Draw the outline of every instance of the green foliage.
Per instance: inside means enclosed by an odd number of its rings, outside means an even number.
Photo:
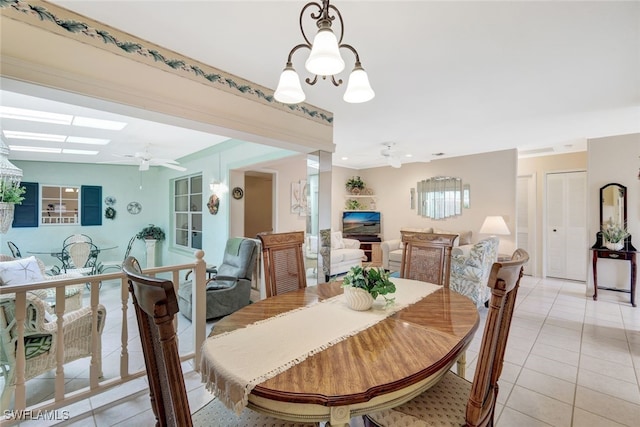
[[[609,242],[613,243],[617,243],[621,241],[626,238],[629,234],[625,227],[615,223],[611,219],[602,225],[601,229],[603,237]]]
[[[362,206],[361,205],[358,200],[352,199],[348,199],[345,207],[348,210],[360,210]]]
[[[19,204],[21,204],[24,199],[23,195],[26,191],[26,188],[22,186],[10,184],[7,185],[4,181],[0,181],[0,202]]]
[[[137,239],[143,239],[147,238],[156,240],[161,241],[165,239],[165,234],[161,228],[156,226],[150,223],[149,226],[145,227],[139,232],[136,235]]]
[[[384,295],[395,293],[396,289],[395,284],[389,280],[389,272],[379,268],[373,268],[366,270],[360,266],[354,266],[349,271],[344,278],[342,286],[351,286],[366,290],[375,299],[378,295],[382,295],[388,303],[393,301],[393,299],[388,298]]]
[[[357,188],[361,190],[365,188],[365,184],[363,180],[358,176],[355,176],[350,178],[346,181],[345,186],[348,190],[353,190],[351,189]]]

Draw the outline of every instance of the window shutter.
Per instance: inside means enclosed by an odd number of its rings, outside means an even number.
[[[81,226],[102,225],[102,186],[81,186]]]
[[[38,183],[26,182],[22,182],[21,186],[25,187],[27,191],[23,194],[24,198],[21,204],[15,204],[14,217],[12,227],[16,228],[27,227],[38,227],[39,194],[39,188]]]

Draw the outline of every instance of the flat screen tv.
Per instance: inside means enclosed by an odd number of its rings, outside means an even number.
[[[381,231],[381,216],[379,211],[344,211],[342,217],[343,235],[378,235]]]

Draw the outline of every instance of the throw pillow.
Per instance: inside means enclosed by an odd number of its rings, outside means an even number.
[[[44,279],[36,259],[33,255],[32,257],[18,259],[11,261],[0,262],[0,285],[17,285],[43,281]]]
[[[344,249],[345,247],[344,240],[343,242],[342,232],[338,231],[331,233],[331,248],[334,249]]]

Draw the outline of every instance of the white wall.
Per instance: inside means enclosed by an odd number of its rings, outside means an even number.
[[[636,248],[640,248],[640,181],[638,177],[640,166],[640,134],[632,134],[611,137],[592,139],[588,140],[588,182],[589,232],[594,244],[596,234],[599,230],[599,198],[600,188],[609,183],[618,183],[627,187],[627,227],[632,236],[632,242]],[[600,286],[615,287],[629,289],[630,277],[629,262],[601,259],[598,263],[598,281]],[[593,277],[591,267],[588,273],[588,295],[593,294]],[[628,294],[620,294],[621,299],[628,301]]]
[[[433,227],[453,231],[473,230],[472,241],[476,242],[488,236],[480,235],[478,232],[486,216],[493,215],[502,215],[512,233],[508,236],[500,236],[501,242],[499,252],[504,253],[512,253],[515,249],[517,150],[505,150],[495,152],[437,160],[426,163],[408,163],[398,169],[386,167],[358,170],[334,167],[333,172],[332,199],[334,215],[332,225],[335,230],[340,229],[341,213],[344,208],[346,191],[344,183],[350,176],[359,175],[377,196],[376,207],[382,214],[382,236],[383,240],[400,238],[400,229],[404,227]],[[462,210],[462,216],[440,220],[433,220],[417,216],[417,209],[410,209],[410,189],[415,188],[418,181],[436,176],[449,176],[462,178],[463,184],[470,184],[470,208]]]

